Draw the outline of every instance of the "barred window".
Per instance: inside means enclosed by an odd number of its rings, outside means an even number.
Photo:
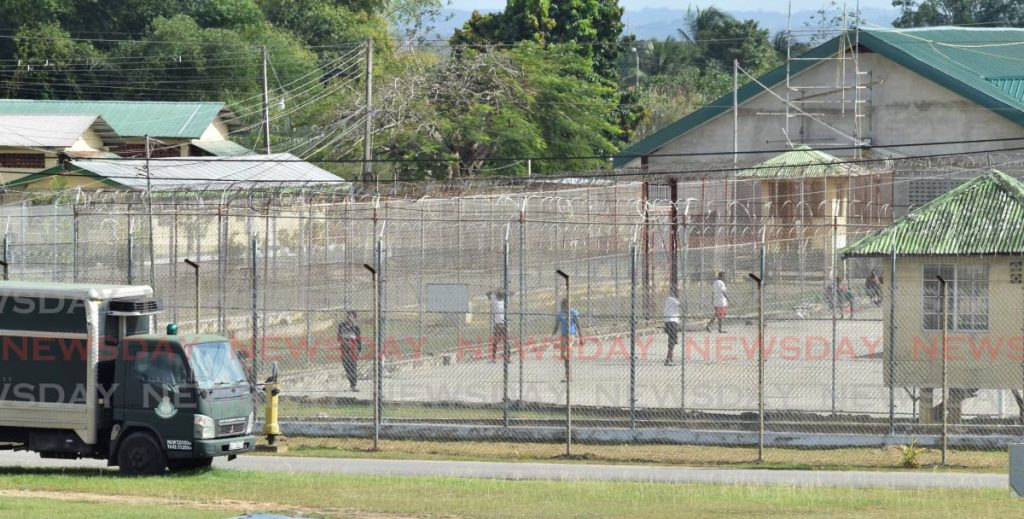
[[[45,158],[44,154],[38,153],[8,153],[4,154],[0,154],[0,167],[11,168],[33,168],[40,169],[45,168]]]
[[[950,331],[983,331],[988,329],[988,310],[989,302],[988,265],[926,264],[923,269],[923,325],[925,330],[940,330],[942,326],[941,317],[942,313],[941,286],[935,276],[941,276],[947,281],[947,326]]]

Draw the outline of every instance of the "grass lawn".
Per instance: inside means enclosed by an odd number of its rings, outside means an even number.
[[[676,445],[599,445],[573,444],[574,461],[563,458],[564,445],[551,443],[471,442],[410,441],[382,439],[378,453],[371,450],[372,442],[364,439],[289,437],[281,441],[289,447],[288,456],[406,459],[437,459],[491,461],[616,463],[743,468],[830,470],[907,470],[901,467],[901,451],[895,448],[793,449],[767,449],[765,464],[756,465],[756,448]],[[951,451],[948,458],[949,467],[938,467],[940,452],[934,449],[926,449],[919,460],[925,470],[987,472],[1006,473],[1009,457],[1006,451]]]
[[[1006,490],[908,490],[771,487],[749,487],[726,485],[680,485],[641,483],[477,480],[472,479],[301,474],[269,474],[222,470],[153,478],[121,478],[109,470],[6,469],[0,472],[0,516],[23,517],[228,517],[239,512],[271,512],[312,517],[554,517],[636,517],[645,519],[687,517],[714,518],[737,517],[924,518],[967,517],[978,518],[1020,516],[1020,501],[1010,498]]]
[[[109,499],[105,496],[93,495],[76,495],[70,496],[48,495],[44,497],[0,497],[0,517],[16,517],[20,519],[51,519],[55,517],[74,517],[78,518],[99,517],[106,519],[147,519],[157,517],[164,519],[221,519],[241,514],[243,509],[237,506],[220,506],[205,508],[197,508],[194,503],[169,504],[137,503],[126,502],[127,498]],[[35,495],[40,493],[23,490],[22,495]]]

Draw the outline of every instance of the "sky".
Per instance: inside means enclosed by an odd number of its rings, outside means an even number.
[[[620,5],[631,10],[638,10],[646,7],[659,8],[668,8],[684,10],[690,5],[701,6],[713,5],[724,10],[740,10],[744,11],[759,10],[786,12],[787,4],[784,0],[716,0],[707,0],[692,2],[683,2],[679,0],[620,0]],[[452,0],[452,8],[469,10],[476,9],[499,9],[505,6],[505,0]],[[828,3],[821,0],[792,0],[792,10],[815,10]],[[892,0],[860,0],[861,7],[892,8]],[[856,4],[856,0],[848,0],[848,8],[852,9]]]

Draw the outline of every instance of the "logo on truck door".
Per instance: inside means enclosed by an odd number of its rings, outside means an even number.
[[[159,417],[164,419],[168,419],[176,415],[177,410],[174,406],[170,401],[170,398],[165,396],[162,400],[160,404],[155,407],[155,412]]]

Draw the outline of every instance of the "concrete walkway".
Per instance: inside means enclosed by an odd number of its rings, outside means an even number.
[[[454,477],[518,480],[603,481],[761,485],[786,485],[806,487],[838,487],[1008,489],[1007,475],[999,474],[910,472],[820,471],[696,468],[624,465],[598,465],[594,464],[400,460],[243,456],[231,462],[219,457],[214,466],[221,469],[295,473],[331,473],[335,474]],[[1,452],[0,466],[47,467],[105,467],[105,463],[94,460],[75,461],[42,459],[31,453]]]

